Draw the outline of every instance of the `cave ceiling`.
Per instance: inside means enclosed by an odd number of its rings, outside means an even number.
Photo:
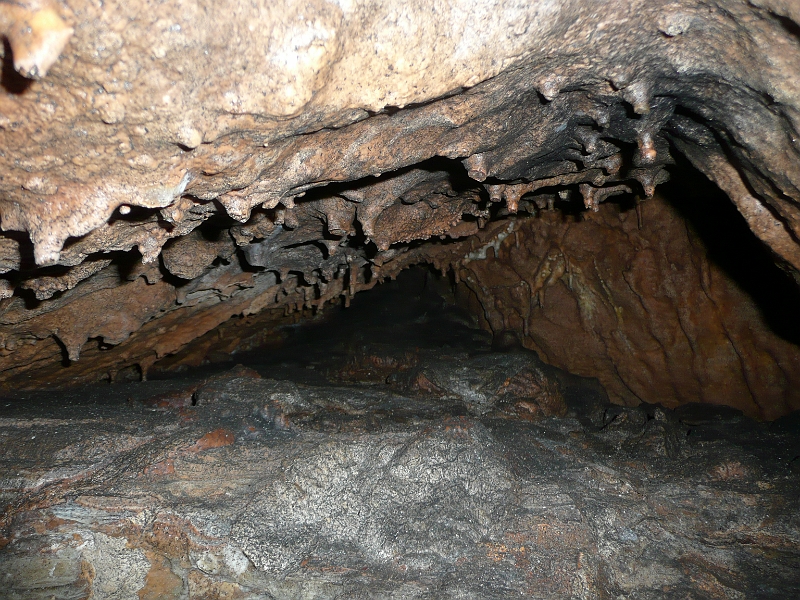
[[[62,358],[73,363],[65,378],[85,378],[139,364],[142,370],[234,316],[324,307],[421,262],[456,271],[519,227],[522,217],[560,210],[590,216],[624,193],[645,201],[676,172],[675,160],[687,161],[724,191],[777,263],[790,272],[800,270],[800,9],[792,0],[552,2],[292,1],[263,2],[24,0],[0,3],[0,32],[5,36],[0,111],[0,376],[15,385],[37,371],[62,372]]]

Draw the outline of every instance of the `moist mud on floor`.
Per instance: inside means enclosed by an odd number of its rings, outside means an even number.
[[[213,365],[169,379],[12,396],[0,402],[0,500],[4,506],[0,534],[0,596],[11,599],[348,598],[800,598],[800,416],[795,414],[772,423],[757,423],[728,408],[693,405],[671,411],[655,405],[611,406],[597,383],[550,368],[508,335],[493,341],[442,299],[432,283],[418,278],[411,286],[389,285],[321,324],[291,332],[284,350],[266,355],[254,352],[233,357],[239,364]]]

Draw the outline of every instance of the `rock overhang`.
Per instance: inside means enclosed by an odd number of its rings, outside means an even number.
[[[0,184],[4,318],[7,371],[61,353],[53,343],[47,353],[32,348],[55,335],[73,361],[90,338],[118,345],[150,324],[160,341],[111,364],[154,360],[179,350],[187,339],[160,335],[155,322],[191,312],[206,314],[200,334],[235,314],[252,314],[271,306],[313,307],[365,288],[417,261],[449,267],[480,247],[473,239],[491,220],[568,204],[595,211],[606,198],[623,193],[647,197],[666,179],[675,154],[684,156],[728,194],[755,234],[790,268],[799,269],[800,185],[797,64],[800,53],[791,7],[780,3],[610,2],[601,7],[583,2],[487,3],[285,2],[281,4],[127,3],[123,6],[29,2],[13,10],[52,15],[47,24],[72,32],[58,61],[40,69],[42,78],[2,93],[3,180]],[[9,52],[21,55],[9,28]]]

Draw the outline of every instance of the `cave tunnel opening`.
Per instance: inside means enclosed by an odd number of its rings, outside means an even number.
[[[681,306],[736,328],[727,311],[743,310],[746,328],[768,328],[787,345],[797,341],[796,290],[723,193],[681,160],[653,200],[618,195],[594,212],[574,210],[574,200],[520,202],[531,214],[498,215],[495,230],[469,253],[475,257],[441,271],[423,262],[370,289],[317,310],[301,309],[281,318],[235,317],[151,368],[146,382],[137,367],[117,374],[115,382],[13,394],[0,400],[0,500],[4,505],[0,553],[13,598],[23,598],[32,587],[80,592],[110,578],[119,589],[142,587],[155,594],[222,581],[231,589],[268,590],[274,598],[316,597],[305,592],[318,571],[347,565],[335,589],[363,590],[367,598],[378,589],[447,587],[452,573],[459,575],[455,588],[476,591],[478,597],[506,597],[508,589],[534,590],[542,597],[562,597],[562,578],[590,577],[604,594],[669,579],[668,592],[694,592],[696,580],[720,576],[720,560],[739,578],[725,583],[754,597],[779,598],[795,588],[796,556],[779,535],[788,535],[768,500],[776,497],[794,511],[800,464],[800,413],[760,423],[734,408],[696,403],[612,403],[600,376],[582,377],[543,362],[537,353],[564,361],[587,350],[572,342],[567,359],[536,332],[556,325],[569,335],[567,320],[586,319],[580,304],[605,293],[612,314],[634,319],[619,282],[639,293],[649,289],[656,306]],[[545,282],[561,259],[572,266],[521,304],[518,281]],[[689,329],[692,317],[671,308],[657,316],[668,331]],[[642,553],[646,582],[630,576],[631,551]],[[214,225],[197,237],[214,244],[220,239]],[[607,242],[623,246],[604,263]],[[707,311],[723,300],[735,302],[721,311]],[[53,560],[67,573],[52,579]],[[650,252],[655,258],[640,264],[635,256]],[[605,310],[599,299],[589,315]]]
[[[0,597],[6,599],[441,599],[800,598],[800,112],[800,12],[792,0],[437,2],[255,0],[251,2],[0,0]]]
[[[545,190],[522,196],[518,214],[510,214],[503,206],[482,201],[492,209],[494,233],[479,259],[454,261],[438,269],[423,262],[352,298],[344,297],[325,306],[291,311],[288,316],[238,315],[195,340],[181,350],[144,368],[134,363],[115,372],[112,381],[133,382],[144,377],[166,381],[220,372],[240,363],[269,377],[323,382],[325,378],[310,372],[332,355],[344,366],[354,353],[364,356],[368,346],[388,345],[457,347],[467,352],[483,352],[512,342],[536,351],[548,363],[607,383],[611,379],[623,393],[610,390],[610,399],[621,404],[661,402],[657,395],[643,395],[622,375],[617,362],[636,362],[635,352],[610,353],[591,363],[580,362],[581,342],[555,346],[571,337],[567,319],[584,330],[608,325],[601,320],[586,323],[579,286],[593,287],[583,294],[608,296],[611,310],[623,314],[628,308],[609,276],[615,271],[624,286],[674,305],[660,315],[646,305],[634,327],[647,327],[650,319],[661,320],[658,326],[678,330],[689,340],[681,347],[699,355],[699,361],[721,360],[708,345],[752,345],[754,338],[738,339],[731,329],[757,330],[760,336],[780,340],[783,349],[796,348],[800,338],[800,316],[794,308],[800,297],[795,281],[777,265],[774,255],[754,235],[727,196],[676,152],[670,180],[659,188],[656,198],[648,201],[633,193],[612,196],[601,205],[601,219],[584,207],[575,189]],[[663,401],[668,406],[707,401],[703,391],[721,384],[722,394],[712,395],[712,404],[727,404],[762,418],[774,418],[792,409],[794,390],[786,391],[777,410],[764,412],[752,395],[762,393],[748,381],[731,395],[722,369],[697,379],[693,364],[674,367],[669,385],[680,387],[682,377],[693,381]],[[592,252],[605,255],[608,245],[628,244],[627,251],[613,253],[606,265],[591,257],[594,274],[578,285],[581,257],[569,272],[575,246],[583,243],[581,229],[592,230]],[[453,193],[468,193],[476,187],[458,161],[436,158],[414,167],[449,176]],[[229,219],[216,216],[195,231],[201,243],[218,244],[226,235]],[[686,330],[692,319],[706,319],[710,314],[725,334],[706,341]],[[669,255],[662,264],[637,264],[637,255],[654,251]],[[303,201],[312,201],[339,193],[336,185],[314,189]],[[125,256],[120,259],[121,277],[126,278],[139,267]],[[361,231],[349,239],[350,245],[370,245]],[[558,278],[552,277],[551,261],[567,262]],[[644,362],[631,367],[648,377],[654,365]],[[214,262],[237,260],[252,270],[242,258],[228,254]],[[182,286],[181,280],[164,269],[163,277]],[[666,355],[679,347],[665,344],[658,350]],[[545,309],[564,304],[565,310],[547,313]],[[114,348],[100,340],[99,351]],[[35,375],[25,387],[36,390]],[[518,249],[533,246],[523,257]],[[42,390],[54,390],[50,383],[43,383]],[[734,349],[739,358],[749,350]],[[677,235],[684,246],[675,250]],[[649,342],[661,340],[651,332]],[[385,380],[392,368],[380,372]],[[494,273],[506,270],[498,280]]]
[[[342,365],[361,343],[361,356],[367,346],[388,345],[459,347],[466,351],[487,351],[493,338],[514,340],[564,369],[577,364],[582,376],[597,377],[605,368],[613,379],[624,379],[614,361],[636,360],[628,353],[606,356],[587,367],[575,359],[584,351],[576,344],[554,350],[551,338],[569,339],[570,329],[562,320],[579,321],[586,316],[574,308],[578,274],[570,273],[532,293],[536,298],[521,298],[515,287],[522,282],[528,295],[555,245],[565,257],[581,242],[581,227],[593,230],[591,243],[602,250],[604,244],[629,244],[627,251],[614,254],[606,265],[591,257],[597,280],[586,279],[586,286],[597,286],[590,294],[623,294],[619,289],[596,290],[612,281],[611,272],[623,273],[619,281],[639,294],[650,293],[653,298],[665,297],[673,306],[660,314],[647,305],[634,326],[646,328],[650,319],[662,321],[658,324],[689,339],[683,346],[665,344],[659,352],[697,352],[695,363],[673,366],[671,386],[691,379],[684,390],[665,399],[666,406],[706,401],[710,394],[714,404],[728,404],[761,417],[774,418],[794,406],[790,397],[777,411],[760,414],[752,405],[752,395],[765,392],[747,382],[733,390],[720,369],[698,380],[694,371],[697,361],[737,360],[737,351],[747,359],[753,339],[731,330],[757,330],[761,336],[780,340],[781,348],[795,348],[800,340],[800,317],[794,309],[800,297],[795,281],[777,265],[774,255],[756,238],[725,193],[678,155],[668,183],[661,185],[655,200],[644,200],[635,194],[615,195],[602,205],[604,221],[583,207],[576,192],[524,196],[517,216],[502,210],[495,220],[520,226],[484,260],[451,265],[441,271],[420,263],[391,280],[356,295],[348,309],[349,298],[328,304],[322,310],[305,308],[280,321],[254,316],[234,318],[149,368],[150,379],[167,379],[224,370],[239,362],[269,377],[325,380],[310,372],[334,354]],[[491,304],[495,297],[477,295],[481,274],[512,264],[511,277],[493,283],[501,293],[514,291],[505,309]],[[686,331],[693,319],[712,319],[724,334],[709,340]],[[425,163],[431,171],[451,170],[461,189],[470,187],[459,162],[438,160]],[[637,264],[637,255],[654,250],[669,256],[660,263]],[[135,365],[116,374],[116,381],[140,379],[142,373]],[[746,346],[722,358],[708,344]],[[534,244],[545,239],[525,256],[514,260],[513,255],[530,240]],[[658,395],[641,396],[625,382],[635,401],[660,402]],[[555,303],[567,306],[561,313],[545,313],[551,293]],[[631,368],[647,374],[654,365],[644,362]],[[320,187],[307,200],[333,192]],[[627,311],[626,298],[620,298],[615,310]],[[217,239],[220,231],[202,232],[204,238]],[[490,264],[485,271],[469,267],[484,262]],[[362,233],[349,243],[364,244]],[[723,388],[719,395],[708,392],[716,386]],[[624,235],[614,234],[620,222]],[[529,313],[522,318],[521,302]],[[464,279],[474,274],[473,285]],[[543,325],[543,333],[537,333],[537,324]],[[458,324],[450,317],[461,315]]]
[[[800,317],[794,309],[800,300],[800,290],[788,270],[781,268],[775,255],[757,238],[726,194],[688,163],[682,155],[676,154],[675,174],[671,181],[663,185],[660,191],[668,201],[672,203],[698,236],[711,261],[718,265],[735,284],[743,289],[755,304],[773,332],[793,344],[800,344]]]

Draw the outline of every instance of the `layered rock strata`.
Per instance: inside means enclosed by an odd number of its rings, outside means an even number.
[[[0,104],[0,277],[3,378],[15,385],[43,367],[63,379],[108,376],[135,363],[145,368],[231,317],[272,308],[318,306],[363,289],[413,263],[455,264],[470,251],[465,240],[493,220],[515,214],[524,203],[537,209],[566,202],[592,212],[609,197],[624,194],[651,197],[679,154],[726,191],[755,234],[791,269],[800,269],[799,63],[798,12],[793,3],[776,0],[721,2],[506,2],[404,3],[373,2],[185,3],[139,2],[101,3],[27,1],[0,4],[0,25],[6,40]],[[59,361],[76,362],[83,352],[92,356],[93,365],[60,372]]]

